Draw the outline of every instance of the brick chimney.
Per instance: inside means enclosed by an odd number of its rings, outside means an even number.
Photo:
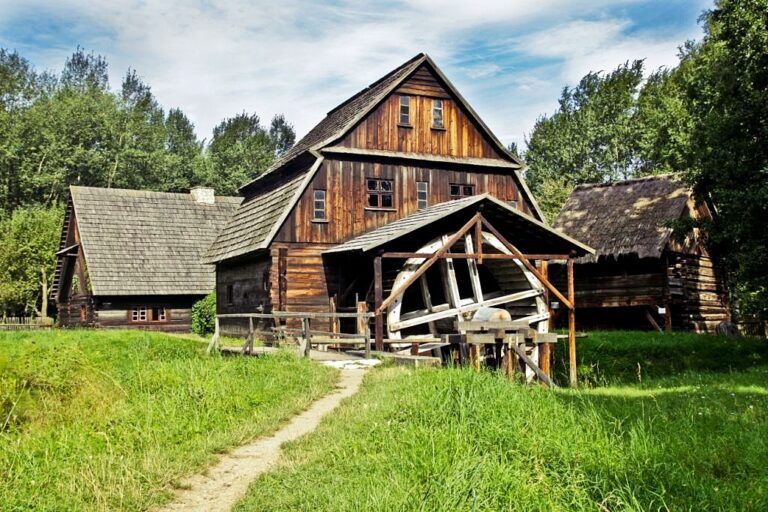
[[[215,192],[213,188],[203,187],[195,187],[190,190],[190,194],[195,201],[199,203],[210,204],[215,204]]]

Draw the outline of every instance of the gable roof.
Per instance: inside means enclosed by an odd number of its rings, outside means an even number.
[[[524,252],[567,254],[572,250],[581,255],[592,253],[594,249],[556,230],[489,194],[482,194],[436,204],[385,225],[324,251],[325,254],[353,251],[369,252],[391,242],[416,233],[420,230],[443,220],[461,213],[473,213],[482,207],[484,216],[492,223],[503,222],[509,233],[515,233],[508,239]]]
[[[504,157],[510,161],[510,169],[537,218],[543,221],[544,216],[519,171],[524,164],[502,144],[427,54],[420,53],[328,112],[326,116],[276,162],[262,174],[239,189],[243,192],[257,184],[265,182],[281,171],[289,168],[291,163],[308,154],[315,158],[315,164],[306,168],[305,173],[314,175],[322,158],[320,152],[340,139],[420,67],[424,64],[428,65],[445,84],[449,91]],[[311,180],[311,175],[305,181],[299,180],[294,188],[281,190],[282,211],[276,211],[281,205],[268,199],[249,198],[207,253],[205,259],[206,263],[213,263],[268,247],[279,226],[267,222],[282,223]],[[267,233],[265,238],[248,235],[249,241],[241,243],[234,239],[235,232],[243,233],[242,227],[249,224],[258,225],[259,229]],[[276,212],[267,219],[247,219],[259,210],[260,202],[267,202]],[[260,191],[261,195],[268,193],[265,189]]]
[[[214,205],[198,202],[189,194],[71,186],[70,193],[93,294],[103,296],[148,295],[206,295],[215,287],[215,270],[200,261],[202,255],[241,202],[243,198],[216,196]]]
[[[555,228],[583,241],[596,249],[595,255],[582,258],[578,262],[592,262],[611,257],[615,258],[632,255],[641,258],[661,256],[673,230],[666,226],[667,222],[680,218],[692,193],[690,187],[673,175],[660,175],[605,184],[578,185],[573,191],[553,224]]]

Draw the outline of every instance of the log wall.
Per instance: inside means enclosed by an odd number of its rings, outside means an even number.
[[[672,303],[673,325],[678,326],[682,329],[698,332],[714,332],[719,323],[731,319],[730,310],[728,304],[727,284],[724,278],[724,273],[709,256],[694,254],[672,253],[669,258],[670,264],[668,268],[669,284]]]

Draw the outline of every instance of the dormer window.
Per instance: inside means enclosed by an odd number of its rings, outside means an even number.
[[[410,126],[410,96],[400,96],[400,107],[399,124],[401,125]]]
[[[444,129],[444,122],[443,99],[433,99],[432,104],[432,115],[433,119],[432,124],[432,128],[439,129]]]
[[[474,195],[474,185],[466,184],[455,184],[451,183],[450,186],[450,197],[452,200],[472,196]]]

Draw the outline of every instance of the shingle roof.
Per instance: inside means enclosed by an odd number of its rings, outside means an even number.
[[[591,252],[591,248],[557,231],[489,194],[483,194],[436,204],[340,244],[323,252],[328,254],[351,251],[367,252],[410,234],[464,210],[476,210],[479,204],[483,202],[483,214],[490,220],[503,218],[505,224],[515,229],[508,230],[516,235],[508,240],[512,243],[518,245],[524,252],[534,240],[525,240],[532,234],[536,235],[536,252],[568,253],[571,249],[580,254]],[[558,246],[554,251],[553,244]]]
[[[269,236],[281,218],[295,202],[301,191],[301,185],[308,173],[304,172],[272,190],[262,191],[261,194],[247,200],[239,207],[226,225],[216,237],[214,242],[207,251],[203,260],[207,263],[212,263],[246,254],[267,247],[271,241]]]
[[[217,196],[214,204],[199,203],[188,194],[72,186],[70,190],[91,285],[94,295],[203,295],[213,290],[215,283],[214,267],[201,263],[201,257],[214,238],[241,202],[243,198]]]
[[[661,175],[606,184],[580,185],[575,188],[553,224],[555,228],[583,241],[596,249],[595,255],[582,257],[578,262],[594,262],[601,258],[635,255],[640,258],[660,256],[666,245],[672,230],[664,224],[680,217],[691,194],[690,188],[673,175]]]

